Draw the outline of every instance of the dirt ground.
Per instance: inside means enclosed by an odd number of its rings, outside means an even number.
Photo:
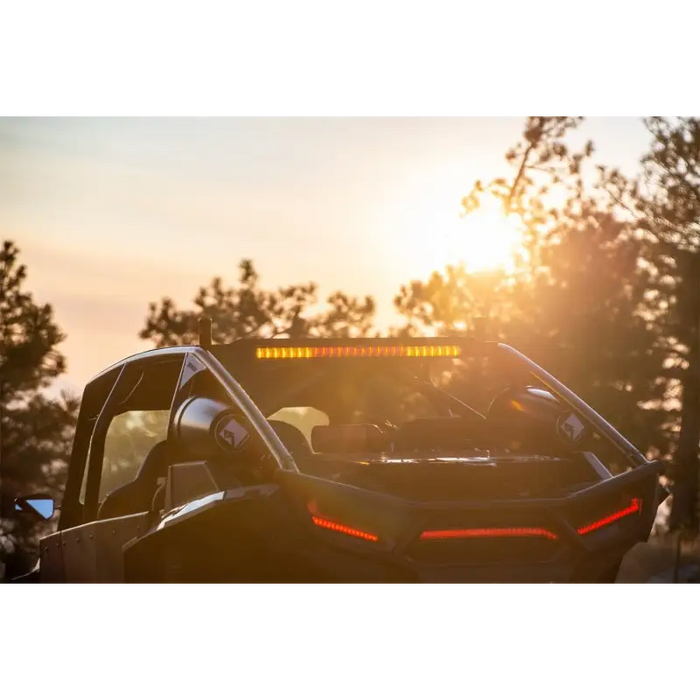
[[[635,546],[626,556],[619,571],[616,583],[700,583],[700,543],[684,544],[678,560],[677,575],[677,581],[674,581],[677,555],[677,543],[675,538],[658,538]]]

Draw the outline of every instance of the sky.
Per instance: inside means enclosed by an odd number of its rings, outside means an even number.
[[[393,322],[392,299],[402,285],[468,256],[473,239],[457,245],[445,235],[459,224],[460,201],[476,180],[509,173],[503,155],[519,138],[525,117],[486,118],[90,118],[0,118],[0,237],[16,241],[28,270],[27,287],[39,302],[53,304],[57,322],[68,337],[61,347],[68,360],[68,373],[57,386],[80,391],[89,378],[111,363],[149,346],[138,338],[150,302],[167,295],[185,306],[216,275],[233,284],[241,258],[252,258],[266,286],[316,281],[323,297],[336,290],[376,297],[380,325]],[[649,140],[640,119],[633,117],[588,118],[578,136],[595,140],[598,160],[632,171]]]

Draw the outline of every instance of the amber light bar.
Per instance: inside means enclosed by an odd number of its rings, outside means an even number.
[[[376,535],[352,528],[346,526],[317,516],[312,516],[313,523],[318,526],[336,532],[373,542],[377,542],[378,538]]]
[[[578,535],[584,535],[599,529],[630,515],[641,512],[641,501],[637,498],[633,498],[629,506],[599,520],[577,529]]]
[[[328,346],[306,347],[260,347],[256,349],[256,359],[300,359],[333,358],[416,358],[455,357],[461,356],[461,349],[454,345],[399,345],[395,346]]]
[[[479,528],[475,529],[464,529],[444,530],[426,531],[421,534],[420,540],[435,540],[454,539],[512,537],[544,537],[551,540],[558,540],[557,534],[543,528]]]

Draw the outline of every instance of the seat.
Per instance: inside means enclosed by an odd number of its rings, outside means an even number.
[[[401,425],[394,438],[394,452],[408,452],[437,449],[462,449],[472,447],[475,439],[481,437],[484,431],[485,421],[480,417],[441,417],[437,418],[422,418],[409,421]]]
[[[388,448],[388,439],[376,424],[338,424],[325,426],[315,426],[312,430],[312,444],[314,451],[322,453],[339,453],[354,454],[380,452]]]
[[[273,419],[269,420],[269,424],[275,432],[292,456],[304,457],[312,455],[312,449],[302,431],[289,423]]]
[[[152,502],[158,487],[158,480],[167,476],[168,465],[166,457],[166,441],[160,441],[150,450],[144,459],[134,480],[114,490],[105,498],[98,511],[98,520],[102,520],[119,517],[136,513],[147,512],[151,509]]]

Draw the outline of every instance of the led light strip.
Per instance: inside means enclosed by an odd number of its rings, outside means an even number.
[[[618,520],[627,516],[637,513],[641,511],[641,502],[639,498],[634,498],[629,506],[608,516],[583,527],[577,529],[578,535],[584,535],[601,528]]]
[[[543,528],[478,528],[476,529],[466,529],[444,530],[426,531],[421,534],[420,539],[425,540],[460,539],[476,538],[513,537],[544,537],[551,540],[558,540],[557,534]]]
[[[543,528],[478,528],[474,529],[439,530],[422,532],[420,540],[436,540],[482,538],[507,537],[544,537],[551,540],[557,540],[558,536],[554,533]],[[629,506],[599,520],[577,529],[578,535],[584,535],[613,523],[623,518],[641,512],[641,500],[635,497]]]
[[[375,534],[368,533],[333,522],[316,516],[312,516],[313,523],[318,526],[336,532],[352,536],[358,538],[374,542],[378,542],[378,538]]]
[[[329,358],[382,358],[405,357],[416,358],[457,357],[461,355],[461,350],[458,346],[450,345],[429,345],[425,346],[329,346],[307,347],[260,347],[256,349],[256,359],[306,359]]]

